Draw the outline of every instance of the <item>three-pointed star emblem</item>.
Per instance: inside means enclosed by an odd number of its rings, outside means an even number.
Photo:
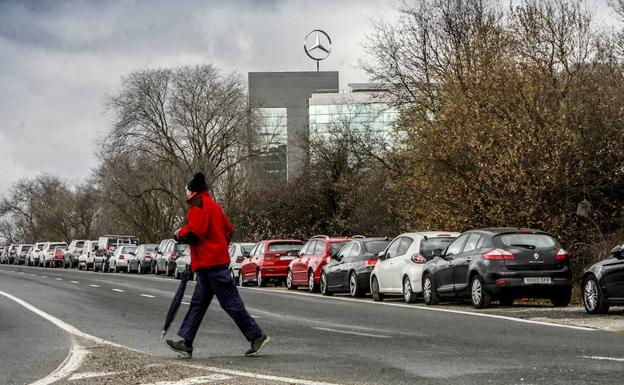
[[[321,30],[317,29],[310,32],[305,36],[304,43],[304,49],[307,55],[312,59],[318,61],[326,59],[329,55],[331,51],[332,47],[331,39],[328,34]]]

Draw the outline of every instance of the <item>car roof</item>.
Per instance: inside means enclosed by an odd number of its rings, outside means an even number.
[[[439,231],[426,231],[422,232],[409,232],[401,234],[398,236],[403,236],[424,237],[428,237],[430,238],[435,237],[439,237],[443,236],[448,237],[457,237],[461,234],[459,232]]]
[[[302,240],[294,239],[272,239],[268,240],[262,240],[258,242],[270,243],[283,242],[285,243],[288,242],[295,243],[299,243],[303,244],[304,243]]]
[[[549,234],[549,233],[542,230],[526,228],[514,227],[494,227],[492,228],[485,228],[470,230],[471,231],[478,231],[488,233],[491,235],[496,235],[506,233],[515,233],[519,231],[525,231],[530,233],[534,233]]]

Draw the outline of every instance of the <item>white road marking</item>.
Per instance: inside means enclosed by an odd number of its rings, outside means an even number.
[[[147,294],[140,294],[140,296],[148,298],[155,298],[155,296]]]
[[[322,327],[312,327],[312,329],[336,333],[361,336],[377,338],[383,338],[385,339],[392,338],[391,336],[374,334],[358,332],[342,330],[328,328]]]
[[[45,276],[41,276],[41,278],[47,278],[47,276],[43,275]]]
[[[60,278],[56,277],[58,278],[54,278],[57,280],[61,281],[64,279]]]
[[[28,274],[31,276],[35,276],[35,274],[31,273]]]
[[[620,362],[624,362],[624,358],[607,357],[601,356],[581,356],[581,357],[586,359],[601,360],[611,361]]]
[[[222,374],[214,374],[212,375],[204,376],[184,379],[175,381],[162,381],[151,384],[142,384],[145,385],[187,385],[202,384],[210,382],[229,380],[233,378]]]
[[[78,281],[69,281],[72,283],[77,284],[80,282]]]
[[[97,288],[100,287],[99,285],[91,284],[89,286]]]
[[[340,297],[325,297],[310,293],[289,291],[289,292],[269,290],[249,287],[240,287],[239,289],[251,290],[278,295],[294,295],[309,296],[320,300],[333,301],[333,300],[354,302],[362,304],[388,306],[399,307],[403,308],[439,312],[450,313],[505,320],[522,323],[571,329],[585,331],[595,331],[598,329],[580,326],[566,325],[542,321],[531,320],[499,315],[474,312],[442,308],[438,307],[382,302],[376,302]]]
[[[83,347],[78,344],[76,340],[72,336],[72,343],[70,351],[66,358],[59,366],[56,370],[44,378],[33,383],[30,385],[45,385],[52,384],[68,376],[80,367],[88,353]],[[4,293],[0,292],[0,294],[6,295]]]
[[[190,303],[185,301],[181,301],[181,304],[188,305],[190,305]]]
[[[103,339],[83,332],[71,325],[37,308],[25,301],[10,294],[0,291],[0,294],[12,300],[54,324],[58,327],[73,335],[98,343],[125,349],[144,354],[150,354],[143,351],[109,341]],[[335,385],[335,384],[306,380],[260,374],[261,373],[248,372],[214,367],[191,365],[176,362],[172,362],[172,364],[193,368],[196,368],[222,374],[243,377],[260,379],[298,385]],[[38,382],[33,385],[46,385],[59,380],[59,378],[55,378],[50,382]],[[72,362],[72,367],[78,364],[79,360],[75,359],[70,360],[68,355],[67,363]],[[65,378],[78,368],[65,372]],[[88,353],[83,350],[84,354]]]
[[[68,379],[70,381],[80,380],[85,379],[95,378],[109,376],[114,375],[119,373],[117,372],[82,372],[84,373],[79,373],[71,375]]]
[[[114,289],[111,290],[122,293],[126,291],[123,290],[114,288]]]
[[[19,274],[26,274],[23,272],[19,272]]]

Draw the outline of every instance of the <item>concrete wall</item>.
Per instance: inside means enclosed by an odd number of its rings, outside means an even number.
[[[323,71],[321,72],[249,72],[248,77],[250,106],[254,107],[275,108],[287,108],[288,146],[288,175],[289,179],[299,172],[307,159],[308,154],[307,139],[309,134],[308,113],[308,101],[313,92],[324,89],[339,89],[339,75],[337,71]]]

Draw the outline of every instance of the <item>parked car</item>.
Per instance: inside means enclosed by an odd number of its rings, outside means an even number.
[[[84,241],[81,254],[78,258],[78,268],[88,271],[90,268],[94,268],[95,264],[96,253],[98,248],[98,241],[94,240],[88,241]]]
[[[107,271],[109,266],[108,262],[113,253],[119,245],[138,245],[138,240],[135,236],[129,235],[106,235],[98,238],[98,249],[94,263],[94,271]]]
[[[510,228],[491,228],[465,232],[449,245],[446,250],[426,263],[423,278],[423,297],[426,304],[431,305],[438,303],[442,299],[469,297],[475,308],[487,308],[492,300],[497,300],[504,305],[511,305],[518,297],[541,298],[549,298],[555,307],[567,306],[571,298],[572,272],[568,255],[551,234],[539,230]]]
[[[65,254],[64,261],[64,268],[73,268],[78,266],[79,261],[79,257],[82,253],[82,250],[86,241],[84,240],[72,240],[69,245]]]
[[[254,283],[261,287],[266,285],[269,281],[285,281],[287,276],[288,266],[293,259],[295,258],[292,253],[297,253],[303,246],[304,242],[300,240],[265,240],[257,243],[248,257],[241,263],[240,272],[242,275],[241,282],[241,286],[245,286],[250,283]]]
[[[187,265],[190,265],[191,261],[190,247],[187,247],[176,260],[175,262],[176,266],[174,272],[174,278],[176,279],[180,279],[182,274],[187,267]]]
[[[405,301],[409,303],[414,302],[422,290],[422,276],[425,263],[433,257],[434,250],[443,251],[459,234],[450,232],[413,232],[402,234],[393,239],[383,252],[379,253],[379,260],[372,271],[370,285],[374,301],[381,301],[388,295],[403,296]]]
[[[8,262],[8,246],[6,246],[1,248],[0,251],[0,264],[7,264]]]
[[[59,264],[63,263],[64,259],[64,252],[68,245],[64,242],[46,242],[44,246],[39,254],[39,266],[48,267],[55,267]]]
[[[323,235],[317,235],[310,239],[297,254],[289,265],[287,273],[286,284],[288,289],[293,290],[300,286],[308,286],[310,292],[316,292],[319,288],[321,273],[326,263],[328,257],[334,256],[352,239],[343,237],[337,238],[333,238]]]
[[[17,247],[15,261],[13,262],[17,265],[21,265],[22,264],[26,265],[28,254],[30,250],[33,246],[32,244],[21,244]]]
[[[232,243],[229,247],[229,252],[231,260],[230,265],[230,272],[234,281],[235,281],[237,285],[240,285],[240,266],[246,257],[250,254],[252,250],[255,245],[254,243]]]
[[[189,248],[189,245],[185,244],[181,244],[174,241],[165,244],[164,250],[161,250],[157,258],[154,273],[157,275],[163,273],[168,276],[174,274],[176,266],[176,261],[178,257],[181,257],[185,250]]]
[[[116,273],[122,270],[129,272],[129,261],[134,258],[134,253],[138,247],[136,246],[120,245],[116,247],[115,251],[109,260],[108,267],[108,272],[114,272]]]
[[[373,238],[355,239],[348,243],[334,257],[328,257],[328,262],[323,268],[320,280],[320,290],[323,295],[331,295],[334,293],[347,292],[354,297],[359,297],[370,291],[370,275],[378,259],[378,254],[386,248],[390,241],[388,238]]]
[[[27,257],[27,265],[34,266],[35,266],[39,265],[39,261],[41,253],[46,243],[44,242],[38,242],[34,244],[34,245],[30,250]]]
[[[156,254],[155,255],[152,259],[152,265],[151,272],[155,274],[156,272],[156,263],[159,257],[162,257],[164,251],[168,249],[171,245],[176,243],[176,241],[172,239],[165,239],[160,242],[156,250]]]
[[[159,246],[155,244],[143,244],[138,246],[134,258],[130,260],[129,271],[135,271],[139,274],[147,273],[152,270],[152,261],[156,259],[157,247]]]
[[[607,313],[610,306],[624,305],[624,245],[619,245],[612,249],[609,255],[606,259],[595,263],[586,270],[582,275],[581,286],[583,297],[583,303],[587,313],[594,314]]]
[[[8,256],[7,260],[9,264],[14,264],[17,254],[17,249],[19,245],[20,244],[12,244],[10,245],[9,245],[7,254]]]

